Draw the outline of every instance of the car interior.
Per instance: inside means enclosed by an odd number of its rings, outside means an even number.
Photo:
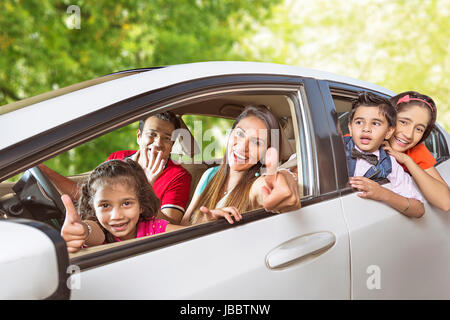
[[[299,133],[299,129],[296,125],[294,104],[288,96],[280,94],[261,94],[233,93],[182,104],[170,109],[180,118],[183,128],[187,129],[189,136],[184,135],[176,140],[172,149],[172,159],[182,159],[181,165],[192,175],[190,199],[200,178],[205,170],[220,163],[222,155],[217,159],[206,161],[202,159],[200,145],[195,136],[195,132],[182,120],[187,116],[191,115],[198,116],[206,116],[225,119],[231,119],[231,124],[247,105],[256,105],[263,104],[267,106],[278,119],[283,129],[281,133],[282,145],[280,152],[280,163],[286,162],[292,154],[297,153],[297,162],[293,165],[301,165],[301,158],[299,142],[295,138]],[[17,182],[6,181],[0,184],[0,212],[5,217],[20,217],[44,221],[59,229],[62,224],[64,214],[61,215],[61,205],[55,198],[60,197],[53,184],[29,168]],[[96,247],[84,249],[70,256],[73,257],[120,245],[119,242]],[[68,176],[68,178],[80,184],[88,177],[89,171]],[[300,169],[298,179],[301,191],[302,178]],[[135,239],[123,242],[135,241],[140,239]],[[220,128],[226,130],[231,128]]]

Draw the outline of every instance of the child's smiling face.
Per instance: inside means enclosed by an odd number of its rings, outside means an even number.
[[[360,105],[355,111],[352,121],[348,124],[350,133],[355,144],[360,150],[369,153],[375,152],[381,145],[385,139],[389,139],[392,135],[395,129],[394,127],[389,127],[387,119],[380,111],[379,107]]]
[[[104,183],[96,188],[95,195],[93,199],[93,205],[97,219],[104,228],[113,235],[121,240],[126,240],[135,238],[137,233],[137,225],[140,214],[142,211],[135,191],[129,187],[127,183],[115,182],[116,183],[108,184]]]
[[[400,152],[404,152],[418,144],[418,143],[422,138],[431,120],[430,110],[417,105],[412,105],[412,106],[403,110],[398,112],[396,129],[394,134],[390,140],[390,144],[393,149]]]

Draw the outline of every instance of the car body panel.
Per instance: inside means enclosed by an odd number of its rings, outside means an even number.
[[[302,199],[302,209],[272,216],[262,210],[248,214],[242,223],[230,226],[223,221],[217,221],[183,230],[125,244],[94,254],[89,254],[69,260],[81,268],[79,286],[71,291],[72,299],[296,299],[363,299],[450,298],[450,260],[449,215],[425,203],[426,213],[422,219],[408,218],[380,202],[362,199],[347,186],[348,174],[342,140],[336,126],[336,113],[327,80],[351,90],[372,90],[390,97],[394,92],[357,80],[308,69],[273,64],[238,62],[209,62],[173,66],[135,74],[84,88],[0,115],[0,172],[2,177],[11,176],[11,168],[21,170],[62,151],[152,112],[171,108],[169,101],[180,101],[201,90],[216,90],[233,85],[237,87],[253,83],[270,85],[282,79],[286,85],[303,87],[307,101],[295,106],[297,115],[307,121],[297,123],[310,135],[308,151],[313,173],[311,193]],[[304,250],[302,239],[325,233],[332,235],[336,241],[332,245],[283,267],[272,269],[268,266],[269,255],[283,248],[299,245],[297,252]],[[436,167],[446,181],[450,181],[450,161],[447,153]],[[58,253],[58,258],[68,264],[69,259]],[[449,135],[437,125],[449,144]],[[49,252],[54,244],[44,245]],[[29,148],[34,143],[37,149]],[[23,283],[17,283],[19,290]]]
[[[448,299],[450,295],[450,233],[450,216],[448,212],[444,212],[425,203],[425,215],[419,219],[410,218],[382,203],[372,200],[363,199],[354,193],[341,197],[350,235],[352,266],[352,299]],[[438,166],[444,177],[449,178],[450,164],[447,160],[442,166]],[[390,188],[390,184],[386,183],[384,187]]]
[[[170,299],[350,299],[350,261],[348,236],[339,199],[335,199],[306,207],[300,210],[267,218],[178,244],[99,267],[82,270],[80,290],[72,290],[72,299]],[[329,249],[281,269],[269,269],[265,261],[267,254],[282,243],[296,237],[322,231],[329,231],[335,235],[336,243]]]

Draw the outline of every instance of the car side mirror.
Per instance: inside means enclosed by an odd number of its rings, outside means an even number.
[[[70,290],[67,285],[69,259],[65,242],[55,229],[44,223],[26,219],[0,219],[0,299],[70,299]]]

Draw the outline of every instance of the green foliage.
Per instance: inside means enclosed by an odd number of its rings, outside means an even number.
[[[122,128],[74,148],[47,161],[44,164],[64,175],[73,175],[89,171],[93,169],[105,160],[113,152],[121,150],[136,150],[137,146],[136,139],[136,134],[138,127],[138,122],[132,124]]]
[[[0,105],[121,70],[200,61],[225,60],[249,60],[273,62],[319,69],[362,79],[397,91],[416,90],[432,96],[438,105],[438,120],[450,132],[450,82],[446,72],[449,68],[450,4],[449,0],[347,0],[298,0],[232,0],[226,1],[206,0],[98,1],[76,0],[1,0],[0,8]],[[105,159],[111,152],[126,149],[136,149],[136,123],[88,143],[48,161],[48,165],[63,174],[72,174],[90,170]],[[66,9],[71,5],[77,5],[81,11],[80,29],[69,29],[72,16]],[[188,118],[188,125],[195,120]]]
[[[275,0],[231,0],[227,1],[205,0],[163,0],[141,1],[124,0],[108,1],[66,0],[1,0],[0,8],[0,105],[5,104],[121,70],[211,60],[246,60],[244,56],[234,53],[233,48],[239,40],[253,32],[250,21],[269,18],[271,6],[281,1]],[[46,162],[50,167],[63,174],[72,174],[90,170],[100,163],[113,151],[136,148],[136,124],[87,143]],[[73,28],[74,13],[67,10],[72,4],[80,8],[80,29]]]
[[[123,0],[112,1],[51,0],[1,0],[0,5],[0,94],[0,105],[121,70],[208,60],[246,59],[231,52],[232,47],[237,41],[251,32],[249,26],[245,24],[247,17],[263,19],[269,16],[271,5],[279,1],[265,0],[254,1],[248,0],[218,1],[168,0],[139,1]],[[67,13],[67,9],[71,4],[80,7],[80,29],[71,29],[69,23],[74,16],[71,12]]]

